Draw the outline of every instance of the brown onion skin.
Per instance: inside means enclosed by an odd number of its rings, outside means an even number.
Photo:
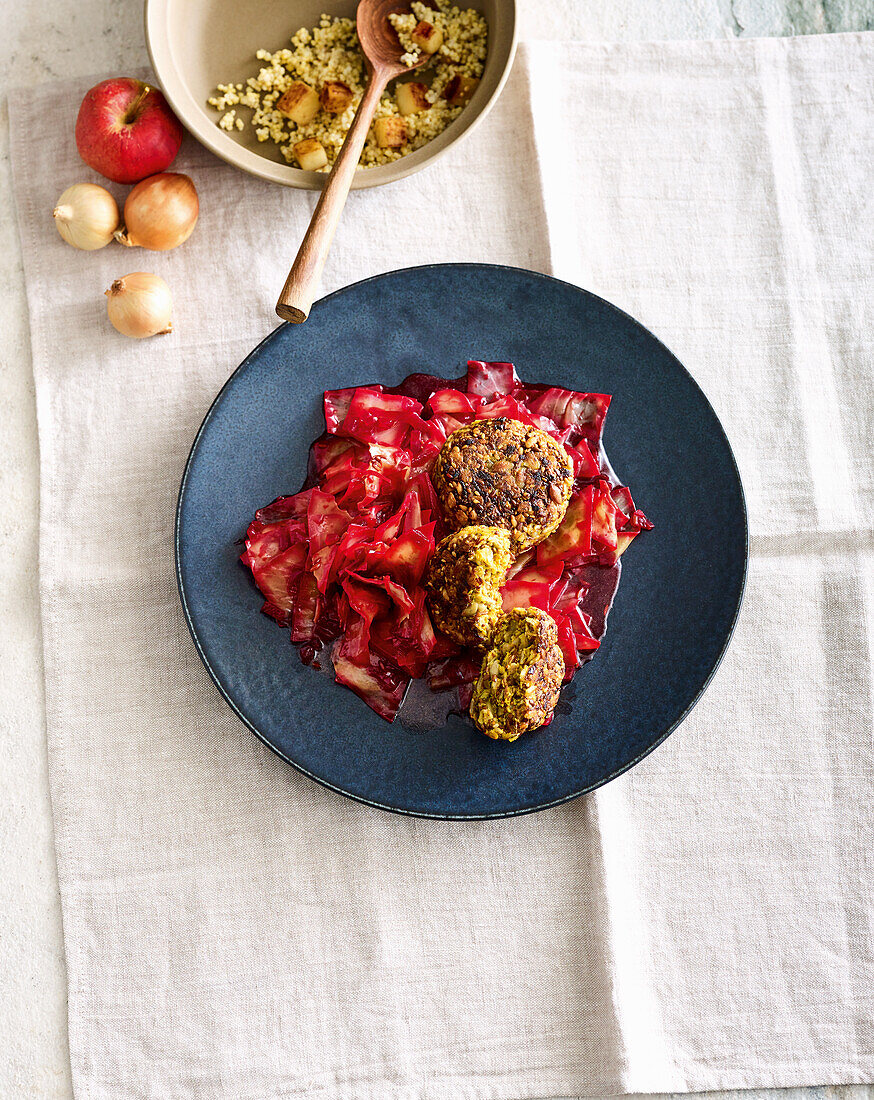
[[[124,229],[116,235],[121,243],[128,246],[138,246],[155,251],[163,251],[177,247],[189,237],[197,222],[199,211],[199,200],[193,181],[185,174],[164,172],[141,181],[129,193],[124,206]]]

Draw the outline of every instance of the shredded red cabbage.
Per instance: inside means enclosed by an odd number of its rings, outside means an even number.
[[[475,419],[503,416],[537,426],[562,443],[574,462],[574,492],[562,523],[550,537],[516,561],[502,591],[504,607],[536,606],[554,616],[569,680],[584,657],[599,646],[589,615],[580,608],[588,589],[580,573],[593,565],[612,567],[637,533],[652,526],[635,504],[627,487],[613,484],[607,470],[601,469],[601,436],[610,396],[523,385],[511,363],[469,362],[466,380],[431,390],[425,401],[375,385],[324,392],[326,433],[311,445],[307,489],[260,508],[248,529],[242,561],[266,599],[262,610],[290,631],[304,661],[310,663],[321,648],[330,644],[335,679],[353,690],[382,717],[393,721],[411,678],[424,678],[434,692],[460,687],[465,705],[479,670],[479,654],[460,647],[435,630],[428,614],[422,582],[430,555],[445,532],[429,470],[447,435]],[[416,376],[419,392],[424,376]]]

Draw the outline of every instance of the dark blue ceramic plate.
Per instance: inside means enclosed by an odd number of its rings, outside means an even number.
[[[176,535],[177,573],[185,614],[203,662],[230,706],[265,743],[302,772],[340,793],[379,807],[418,815],[451,818],[501,817],[545,808],[597,787],[629,768],[667,737],[700,697],[726,649],[741,602],[747,558],[747,527],[742,487],[730,447],[711,405],[683,366],[653,335],[614,306],[576,287],[529,271],[485,265],[437,265],[393,272],[346,288],[316,303],[306,325],[278,327],[244,361],[216,398],[195,440],[180,490]],[[261,600],[239,558],[239,540],[257,507],[301,487],[309,443],[323,430],[322,390],[375,382],[395,384],[414,371],[458,377],[468,358],[513,361],[522,379],[614,395],[604,432],[607,454],[656,529],[638,538],[625,555],[622,578],[601,649],[566,688],[553,724],[512,744],[491,741],[455,716],[441,729],[419,734],[380,719],[354,694],[302,665],[285,632],[259,611]]]

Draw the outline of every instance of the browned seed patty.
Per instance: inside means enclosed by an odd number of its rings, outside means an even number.
[[[514,552],[519,553],[541,541],[557,528],[566,510],[572,489],[573,476],[571,460],[564,448],[541,429],[503,417],[472,422],[450,434],[435,460],[432,475],[447,524],[455,530],[472,524],[506,528],[511,533]]]
[[[441,540],[429,563],[425,586],[432,620],[438,628],[459,644],[481,647],[488,643],[502,611],[500,588],[514,557],[509,532],[502,528],[469,525]]]
[[[471,718],[480,730],[493,739],[515,740],[524,732],[540,727],[548,720],[558,700],[565,669],[554,620],[542,610],[530,607],[513,609],[501,616],[492,636],[491,644],[485,654],[480,673],[474,687],[470,708]]]

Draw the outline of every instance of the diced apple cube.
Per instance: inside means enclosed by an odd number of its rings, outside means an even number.
[[[410,36],[412,41],[423,53],[430,55],[435,53],[443,43],[443,32],[441,28],[425,21],[418,21]]]
[[[445,86],[443,95],[447,103],[453,106],[463,105],[468,102],[479,83],[479,80],[462,74],[456,73]]]
[[[427,86],[421,83],[410,82],[398,85],[396,92],[396,99],[398,108],[401,114],[405,116],[427,110],[431,105],[427,98]]]
[[[353,93],[350,87],[342,81],[326,81],[322,86],[319,98],[322,108],[329,113],[336,114],[343,113],[353,100]]]
[[[379,148],[398,148],[404,145],[407,140],[406,124],[403,118],[396,116],[388,116],[376,120],[374,124],[374,132]]]
[[[313,120],[319,109],[319,98],[315,90],[302,82],[296,81],[281,96],[276,105],[277,110],[298,125],[306,125]]]
[[[327,165],[328,159],[326,151],[320,142],[315,139],[305,139],[293,145],[293,152],[301,169],[309,171],[316,171]]]

